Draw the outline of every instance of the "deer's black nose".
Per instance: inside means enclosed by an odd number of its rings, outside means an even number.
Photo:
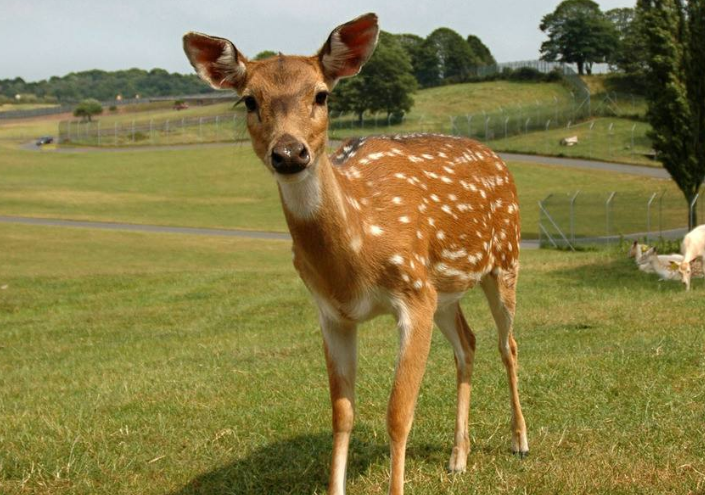
[[[282,174],[295,174],[304,170],[310,162],[310,155],[306,146],[291,135],[285,134],[278,141],[272,149],[271,158],[271,163],[276,172]]]

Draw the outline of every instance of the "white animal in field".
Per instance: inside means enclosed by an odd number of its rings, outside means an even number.
[[[668,261],[659,256],[655,247],[645,252],[642,256],[643,264],[648,267],[648,270],[644,269],[645,272],[654,273],[659,274],[659,281],[668,280],[681,280],[681,275],[679,269],[681,263],[674,261]]]
[[[651,249],[648,245],[638,243],[638,241],[635,241],[630,248],[628,255],[634,258],[639,269],[646,273],[657,273],[652,266],[645,254]],[[665,265],[672,263],[680,264],[683,260],[683,256],[679,254],[671,254],[667,255],[656,255],[659,262],[663,263]]]
[[[702,275],[702,262],[705,261],[705,224],[695,228],[684,237],[681,248],[684,258],[681,262],[679,268],[683,283],[685,284],[686,290],[690,290],[690,281],[694,271],[693,261],[700,258],[701,262],[700,269]]]

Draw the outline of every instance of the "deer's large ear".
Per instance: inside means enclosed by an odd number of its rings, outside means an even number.
[[[344,24],[334,29],[327,40],[318,53],[318,57],[325,76],[331,86],[335,85],[338,79],[352,76],[358,73],[364,64],[371,56],[376,46],[379,33],[378,20],[376,14],[368,13]]]
[[[235,47],[229,40],[194,32],[190,32],[183,36],[183,44],[184,50],[190,62],[200,77],[216,89],[232,89],[239,91],[245,83],[246,77],[246,66],[247,60]]]

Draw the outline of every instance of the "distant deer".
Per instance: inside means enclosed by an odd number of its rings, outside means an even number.
[[[294,265],[318,307],[332,400],[333,450],[328,494],[344,494],[349,441],[353,425],[357,324],[384,313],[395,316],[401,340],[386,422],[391,444],[391,494],[403,494],[406,444],[429,351],[434,320],[453,347],[457,369],[457,420],[449,470],[464,471],[469,450],[468,419],[475,340],[458,303],[466,291],[479,283],[485,293],[499,332],[499,348],[508,377],[512,415],[511,448],[522,457],[528,453],[527,432],[517,389],[517,345],[512,335],[520,237],[517,193],[507,166],[487,147],[465,138],[435,135],[380,136],[349,140],[330,157],[326,154],[328,119],[327,100],[339,79],[357,74],[374,51],[379,33],[376,14],[366,14],[336,28],[316,55],[309,57],[280,55],[259,61],[248,61],[229,40],[191,32],[184,36],[184,50],[198,74],[215,88],[236,90],[247,108],[247,124],[255,152],[276,180],[293,243]]]

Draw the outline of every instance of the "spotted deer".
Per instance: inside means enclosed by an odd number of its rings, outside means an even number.
[[[368,13],[334,29],[318,53],[309,57],[280,55],[258,61],[247,60],[229,40],[191,32],[184,35],[184,50],[198,74],[215,88],[236,90],[247,108],[247,125],[254,150],[275,179],[293,242],[294,265],[317,305],[332,404],[333,449],[328,494],[343,494],[355,399],[357,325],[380,314],[392,314],[396,319],[400,342],[387,418],[391,457],[390,494],[403,494],[406,444],[429,351],[434,321],[453,347],[457,371],[457,414],[454,445],[449,462],[450,471],[464,471],[469,450],[468,420],[475,339],[459,304],[464,293],[479,283],[486,296],[499,332],[499,348],[509,381],[511,412],[511,449],[522,457],[528,453],[527,435],[517,387],[517,346],[512,334],[520,238],[517,194],[510,172],[499,157],[482,144],[460,137],[423,134],[368,137],[346,141],[332,156],[327,155],[328,98],[339,79],[356,75],[372,54],[378,39],[377,15]]]

